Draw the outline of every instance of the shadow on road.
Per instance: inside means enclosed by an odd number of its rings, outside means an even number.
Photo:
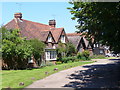
[[[75,71],[76,72],[72,74],[67,77],[68,78],[72,81],[62,87],[80,88],[120,88],[120,69],[119,71],[120,65],[120,60],[116,59],[110,59],[112,60],[116,60],[115,63],[107,64],[90,65],[83,66],[84,68],[88,68],[87,70],[83,70]]]

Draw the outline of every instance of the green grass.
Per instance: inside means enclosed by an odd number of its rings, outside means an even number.
[[[94,61],[84,61],[82,62],[76,62],[63,64],[51,66],[43,67],[38,69],[26,70],[3,70],[2,73],[2,88],[9,88],[7,87],[14,88],[23,88],[33,83],[34,81],[42,79],[52,74],[60,71],[63,70],[73,67],[78,66],[85,64],[91,63]],[[23,86],[19,86],[20,81],[21,82],[24,82],[24,85]],[[57,68],[58,68],[58,71],[55,71],[52,69]],[[50,73],[47,75],[44,73],[46,72]],[[33,78],[35,79],[32,79]]]
[[[117,57],[106,57],[103,55],[94,55],[89,57],[91,58],[89,59],[117,59]]]

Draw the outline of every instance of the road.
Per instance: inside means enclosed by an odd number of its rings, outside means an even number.
[[[120,60],[118,59],[110,59],[112,60],[104,59],[96,59],[96,63],[95,61],[94,63],[81,66],[80,66],[65,70],[59,72],[51,75],[43,79],[36,81],[32,84],[26,87],[27,88],[120,88],[120,69],[119,71],[120,65]]]

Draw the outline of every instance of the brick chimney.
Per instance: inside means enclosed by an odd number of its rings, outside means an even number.
[[[49,20],[49,25],[53,27],[57,26],[56,25],[56,21],[53,19],[54,20]]]
[[[15,13],[14,16],[14,18],[17,18],[22,19],[22,13]]]

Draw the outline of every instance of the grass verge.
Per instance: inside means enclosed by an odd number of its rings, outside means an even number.
[[[38,69],[26,70],[3,70],[2,73],[2,88],[23,88],[33,83],[34,81],[42,79],[52,74],[60,71],[63,70],[78,66],[86,64],[93,63],[93,61],[84,61],[82,62],[76,62],[63,64],[51,66],[43,67]],[[19,83],[20,83],[22,82],[25,84],[23,85],[19,85]],[[58,70],[56,71],[53,70],[56,68],[58,68]],[[48,74],[45,74],[46,71]]]

